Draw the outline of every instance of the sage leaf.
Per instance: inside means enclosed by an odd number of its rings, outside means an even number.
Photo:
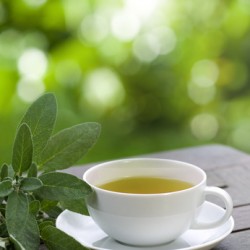
[[[34,163],[33,162],[28,170],[27,176],[30,177],[37,177],[38,172],[37,167],[38,166]]]
[[[51,250],[67,250],[71,249],[78,250],[87,250],[87,249],[73,238],[57,228],[52,226],[45,226],[41,232],[41,236],[43,240],[44,240],[47,247]]]
[[[61,207],[55,206],[53,207],[45,213],[49,216],[50,219],[56,219],[63,211]]]
[[[34,147],[33,158],[36,162],[38,154],[42,151],[51,135],[53,130],[56,118],[57,110],[57,105],[55,95],[48,93],[43,95],[34,102],[29,108],[22,119],[21,124],[24,123],[28,124],[31,130],[32,136],[34,143]]]
[[[3,164],[0,170],[0,181],[1,181],[6,177],[8,177],[8,165],[7,164]]]
[[[12,178],[13,179],[15,175],[15,172],[12,166],[13,165],[8,165],[8,177]]]
[[[23,179],[22,179],[20,183],[20,189],[24,191],[33,191],[39,189],[43,185],[42,181],[38,178],[34,177],[28,177]]]
[[[29,213],[29,204],[28,199],[26,195],[20,192],[13,192],[9,195],[6,207],[6,223],[9,234],[11,239],[16,246],[17,244],[20,249],[31,250],[38,249],[40,243],[39,234],[39,229],[35,217]]]
[[[72,200],[68,200],[60,201],[60,205],[65,209],[67,209],[74,212],[86,215],[89,215],[87,207],[85,201],[85,199],[76,199]]]
[[[87,195],[92,192],[92,190],[89,185],[75,176],[69,174],[58,172],[51,172],[44,174],[39,177],[43,184],[43,186],[34,193],[44,199],[61,201],[62,200],[68,200],[84,198]]]
[[[10,238],[12,242],[13,242],[15,247],[14,248],[14,249],[19,250],[25,250],[24,246],[12,235],[10,233]]]
[[[54,207],[58,205],[58,201],[55,201],[47,200],[44,199],[40,201],[41,207],[41,211],[45,212],[46,213],[47,213],[52,210],[53,210]]]
[[[30,166],[32,162],[33,146],[30,129],[29,128],[27,124],[23,123],[19,128],[14,142],[12,160],[12,166],[17,175],[21,175],[23,171],[26,171]]]
[[[86,154],[91,147],[95,144],[99,136],[100,132],[100,125],[97,123],[83,123],[63,130],[51,137],[43,152],[42,152],[38,161],[39,168],[45,171],[49,171],[63,169],[67,168],[71,166],[79,160],[82,156]]]
[[[34,200],[30,202],[29,205],[29,212],[34,215],[35,215],[39,212],[40,208],[40,201],[38,200]]]
[[[55,222],[50,220],[46,220],[39,223],[39,230],[42,231],[45,227],[50,226],[55,226]]]
[[[0,197],[3,197],[7,196],[13,192],[12,182],[9,180],[5,180],[1,182],[0,183]]]
[[[63,211],[61,207],[58,206],[58,201],[45,200],[41,200],[41,206],[40,210],[45,214],[49,216],[47,217],[51,219],[56,219],[61,212]]]

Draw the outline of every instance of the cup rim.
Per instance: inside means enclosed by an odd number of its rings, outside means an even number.
[[[161,158],[153,158],[138,157],[134,158],[126,158],[114,160],[103,162],[91,167],[85,171],[83,175],[83,179],[93,190],[97,190],[100,192],[111,194],[113,195],[139,197],[151,197],[168,196],[189,192],[205,184],[207,180],[207,176],[204,170],[193,164],[187,162],[176,160]],[[91,183],[87,180],[87,175],[91,172],[95,170],[111,163],[116,163],[120,162],[131,161],[143,160],[158,161],[163,161],[175,163],[179,163],[184,164],[191,167],[195,169],[201,173],[203,177],[201,181],[195,185],[185,189],[177,191],[160,193],[141,194],[139,193],[129,193],[113,191],[104,189],[97,186]]]

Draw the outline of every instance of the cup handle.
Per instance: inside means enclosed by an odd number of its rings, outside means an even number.
[[[204,195],[213,195],[218,197],[219,198],[224,202],[225,206],[225,212],[223,216],[217,220],[211,222],[207,222],[197,221],[197,219],[195,219],[191,226],[191,229],[209,229],[214,228],[221,225],[227,221],[230,217],[232,213],[233,209],[233,202],[230,196],[227,192],[220,188],[216,187],[206,187],[204,191]]]

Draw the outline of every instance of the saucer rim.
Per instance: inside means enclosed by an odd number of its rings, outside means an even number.
[[[235,220],[234,222],[233,216],[229,216],[231,217],[222,225],[221,226],[226,225],[224,224],[229,223],[229,228],[223,234],[216,238],[211,240],[212,241],[207,241],[201,244],[196,245],[183,248],[173,249],[174,250],[205,250],[213,248],[213,247],[227,237],[233,230],[235,225]],[[66,209],[57,217],[56,222],[56,227],[60,230],[61,230],[58,226],[58,221],[62,219],[61,217],[65,214],[68,213],[75,213],[85,217],[89,217],[91,216],[80,214]],[[83,244],[69,234],[68,235],[70,236],[80,243],[83,246],[88,248],[92,250],[109,250],[111,249],[107,248],[96,247],[92,245],[87,244]],[[207,205],[212,206],[217,209],[224,210],[223,208],[219,206],[214,203],[207,201],[206,201],[201,205],[203,206]],[[202,229],[188,229],[187,232],[191,230],[194,231],[199,231]],[[68,233],[64,231],[66,234]],[[108,235],[106,236],[110,238]],[[135,247],[137,246],[132,246]]]

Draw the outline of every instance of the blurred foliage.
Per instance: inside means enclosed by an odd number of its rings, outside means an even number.
[[[246,0],[214,0],[206,1],[192,0],[167,0],[122,0],[1,0],[0,8],[0,161],[8,161],[11,156],[10,148],[13,142],[16,125],[29,104],[46,91],[54,92],[58,100],[59,112],[56,131],[83,121],[99,121],[102,125],[102,134],[96,146],[82,162],[96,161],[208,143],[222,143],[250,152],[250,78],[249,74],[250,60],[250,2]]]

